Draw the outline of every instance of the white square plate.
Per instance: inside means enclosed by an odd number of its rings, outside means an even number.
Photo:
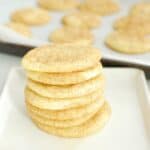
[[[11,13],[17,9],[19,9],[25,7],[29,7],[33,6],[33,7],[37,6],[37,0],[0,0],[0,6],[1,14],[2,14],[0,18],[0,40],[7,42],[21,44],[29,46],[37,46],[42,45],[48,43],[48,37],[50,33],[61,26],[61,19],[64,14],[68,14],[67,13],[50,12],[51,20],[49,24],[43,26],[33,27],[32,28],[33,34],[33,38],[26,38],[17,34],[11,30],[2,25],[6,24],[5,23],[9,22]],[[116,52],[105,46],[104,42],[106,37],[113,29],[112,30],[113,23],[116,19],[127,14],[130,7],[134,4],[139,2],[141,0],[118,0],[120,4],[121,9],[119,10],[121,11],[110,16],[106,16],[102,18],[102,23],[99,28],[97,28],[92,32],[95,36],[95,40],[94,45],[101,50],[104,59],[108,60],[117,61],[125,63],[129,63],[131,65],[138,65],[146,67],[150,67],[150,51],[149,53],[133,55],[130,55]]]
[[[106,92],[106,96],[112,107],[112,116],[109,122],[103,130],[95,135],[84,138],[74,139],[70,139],[60,138],[55,136],[49,135],[41,131],[35,126],[27,115],[24,102],[24,90],[26,79],[23,71],[19,68],[14,68],[10,73],[4,89],[2,95],[0,102],[0,150],[43,150],[41,149],[48,150],[92,150],[90,149],[99,150],[150,150],[150,116],[149,118],[150,110],[150,102],[148,90],[143,72],[133,69],[104,69],[107,80]]]

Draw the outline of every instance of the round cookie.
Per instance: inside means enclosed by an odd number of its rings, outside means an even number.
[[[63,99],[57,98],[51,98],[43,97],[29,89],[30,88],[26,88],[25,91],[25,97],[27,101],[27,102],[36,107],[43,109],[57,110],[73,108],[81,106],[92,103],[93,102],[98,99],[101,99],[103,96],[103,90],[97,90],[91,93],[81,97],[73,98],[67,98]]]
[[[78,84],[68,85],[61,86],[51,85],[44,84],[36,82],[32,80],[28,79],[27,86],[29,88],[36,93],[37,93],[42,96],[52,98],[71,98],[80,97],[86,95],[88,94],[86,93],[91,93],[99,89],[103,89],[104,88],[105,80],[103,74],[92,79]]]
[[[98,49],[94,48],[90,46],[85,46],[70,44],[56,44],[58,45],[52,44],[54,45],[41,46],[43,47],[36,48],[28,52],[24,57],[22,61],[22,64],[25,69],[28,70],[43,72],[53,72],[57,73],[66,72],[71,72],[85,70],[89,68],[93,67],[98,63],[101,58],[101,55]]]
[[[131,8],[130,13],[130,14],[135,16],[139,15],[143,17],[148,17],[150,20],[149,15],[150,17],[150,2],[141,2],[136,4]]]
[[[32,35],[32,33],[29,27],[24,24],[15,22],[10,22],[6,24],[7,27],[22,35],[27,37],[31,37]]]
[[[13,21],[29,25],[43,25],[48,23],[50,19],[50,17],[47,11],[43,9],[39,8],[23,8],[18,10],[17,10],[13,13],[12,13],[11,17],[12,21]]]
[[[84,28],[89,29],[98,27],[100,23],[100,19],[102,19],[97,15],[92,13],[84,12],[74,12],[74,13],[64,16],[62,20],[63,24],[67,26],[73,27]]]
[[[90,114],[83,116],[82,117],[77,119],[61,120],[56,120],[48,119],[44,117],[42,117],[33,113],[30,111],[28,111],[30,117],[37,122],[41,124],[45,124],[45,125],[57,127],[64,128],[70,127],[72,126],[76,126],[81,124],[85,122],[89,119],[97,112],[99,108],[95,110]]]
[[[88,45],[92,44],[94,40],[94,36],[93,35],[90,31],[86,29],[82,29],[75,27],[76,28],[68,27],[63,27],[59,29],[57,29],[50,34],[49,39],[51,42],[58,43],[71,43],[79,45],[81,44],[82,45]]]
[[[75,0],[38,0],[38,3],[40,7],[50,10],[62,11],[67,10],[74,9],[76,6],[77,8],[78,2]]]
[[[54,85],[63,85],[76,84],[81,82],[86,81],[99,75],[102,73],[102,66],[99,62],[97,66],[81,71],[76,72],[62,73],[50,73],[42,72],[32,71],[26,70],[27,77],[35,81],[42,83]]]
[[[115,1],[111,0],[85,0],[79,7],[80,10],[82,11],[86,11],[90,12],[95,13],[101,16],[110,15],[113,13],[118,12],[119,10],[119,6]]]
[[[149,34],[150,32],[149,24],[145,18],[142,18],[137,16],[133,16],[129,15],[130,16],[123,17],[119,19],[115,22],[114,27],[117,30],[123,30],[127,32],[131,32],[135,34]]]
[[[34,120],[33,121],[40,129],[50,134],[53,134],[59,136],[65,137],[69,137],[73,138],[82,137],[96,133],[96,132],[101,130],[105,125],[109,119],[111,114],[111,109],[110,107],[106,102],[103,106],[94,116],[84,123],[80,125],[72,127],[66,128],[58,128],[51,126],[49,126],[42,124],[39,123]]]
[[[39,117],[55,120],[60,120],[77,119],[83,117],[83,116],[91,114],[93,112],[99,108],[104,104],[104,98],[100,99],[98,99],[95,101],[89,104],[82,106],[74,108],[67,109],[61,110],[53,110],[41,109],[32,105],[26,101],[26,105],[29,112],[31,112],[36,115],[41,116]]]
[[[124,53],[133,54],[143,53],[148,52],[150,51],[150,38],[148,37],[133,35],[129,33],[121,32],[114,32],[110,34],[107,38],[105,42],[107,46],[111,48],[116,51]]]

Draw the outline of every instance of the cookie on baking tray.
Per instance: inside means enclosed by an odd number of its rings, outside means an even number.
[[[87,12],[83,12],[79,11],[81,12],[74,12],[70,14],[63,17],[62,21],[64,25],[72,27],[84,28],[89,29],[98,27],[100,24],[101,20],[100,16],[97,15],[92,13]]]
[[[129,54],[135,54],[149,52],[150,50],[150,38],[148,36],[144,35],[145,36],[141,35],[136,35],[129,32],[130,33],[128,33],[124,31],[116,31],[112,33],[107,37],[105,42],[107,46],[111,48],[116,51]]]
[[[10,22],[6,24],[7,27],[22,35],[26,37],[31,37],[32,36],[32,32],[28,26],[24,24],[16,22]]]
[[[75,0],[38,0],[38,3],[40,7],[44,8],[49,10],[60,11],[68,10],[76,8],[78,6],[78,2]]]
[[[82,29],[77,27],[74,28],[70,27],[63,27],[58,29],[57,29],[50,34],[49,39],[51,42],[58,43],[72,43],[78,45],[88,45],[92,44],[94,40],[94,36],[93,35],[90,31],[86,29]]]
[[[46,10],[39,8],[34,8],[28,7],[30,8],[22,8],[17,10],[12,13],[11,18],[12,21],[22,23],[28,25],[43,25],[47,24],[50,20],[50,18],[49,14]]]
[[[93,13],[95,13],[101,16],[111,15],[112,14],[118,12],[120,8],[119,9],[119,4],[116,2],[112,0],[85,0],[84,2],[80,4],[79,9],[82,11],[87,11]]]

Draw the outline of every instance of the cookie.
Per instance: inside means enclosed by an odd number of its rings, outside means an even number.
[[[104,89],[105,81],[104,76],[102,75],[97,77],[96,77],[92,79],[78,84],[68,85],[61,86],[51,85],[44,84],[28,79],[27,85],[28,87],[29,88],[36,93],[37,93],[42,96],[52,98],[71,98],[80,97],[86,95],[88,94],[86,93],[91,93],[95,91],[96,90],[100,89]]]
[[[101,107],[104,103],[104,98],[100,99],[98,99],[95,101],[89,104],[82,106],[74,108],[67,109],[61,110],[53,110],[41,109],[32,105],[26,101],[26,103],[28,111],[32,112],[34,114],[44,118],[56,120],[61,120],[76,119],[80,118],[86,115],[90,114],[94,111]]]
[[[98,49],[94,48],[90,46],[85,46],[70,44],[66,44],[62,45],[58,44],[52,44],[54,45],[41,46],[43,47],[36,48],[28,52],[24,57],[22,61],[22,64],[25,69],[28,70],[43,72],[53,72],[57,73],[66,72],[71,72],[85,70],[89,68],[93,67],[98,63],[101,58],[101,55]]]
[[[87,11],[93,13],[95,13],[101,16],[111,15],[112,14],[119,11],[119,7],[118,3],[114,2],[116,1],[110,0],[85,0],[79,7],[80,10],[83,11]]]
[[[56,120],[48,119],[44,117],[42,117],[33,113],[29,110],[28,113],[31,118],[37,122],[41,124],[45,124],[45,125],[57,127],[64,128],[75,126],[79,125],[85,122],[89,119],[97,112],[99,108],[95,110],[91,113],[87,115],[81,117],[77,119],[60,120]]]
[[[62,73],[51,73],[41,72],[26,70],[27,77],[35,81],[42,83],[54,85],[67,85],[80,83],[84,81],[86,81],[99,75],[102,73],[102,66],[99,62],[96,66],[85,70],[76,72]]]
[[[135,54],[149,52],[150,50],[150,38],[145,36],[138,36],[133,34],[133,35],[129,33],[123,32],[116,32],[118,31],[111,33],[107,38],[105,44],[106,42],[106,45],[114,50],[119,52],[131,54]]]
[[[142,17],[148,17],[150,20],[149,15],[150,17],[150,2],[141,2],[136,4],[131,8],[130,13],[130,14],[135,16],[140,15]]]
[[[67,26],[72,27],[84,28],[89,29],[98,27],[100,25],[101,19],[98,15],[92,13],[84,12],[74,12],[74,13],[64,16],[62,20],[63,24]]]
[[[75,0],[60,0],[62,1],[58,0],[38,0],[38,3],[40,7],[50,10],[59,11],[63,11],[73,9],[77,7],[78,6],[78,2]]]
[[[149,24],[150,22],[148,23],[147,19],[137,16],[133,16],[129,15],[130,16],[123,17],[117,20],[114,24],[114,28],[117,30],[123,30],[127,32],[131,32],[137,34],[149,34],[150,32]]]
[[[57,110],[73,108],[82,106],[88,104],[89,104],[97,100],[97,99],[101,99],[103,96],[103,90],[97,90],[91,93],[81,97],[73,98],[66,98],[62,99],[58,98],[49,98],[41,96],[38,94],[34,92],[28,88],[26,88],[25,93],[25,98],[27,101],[27,102],[36,107],[43,109]]]
[[[7,27],[20,34],[26,37],[31,37],[32,35],[32,33],[30,29],[27,25],[20,23],[14,22],[10,22],[6,24]]]
[[[16,10],[16,11],[12,13],[11,17],[12,21],[22,23],[28,25],[42,25],[46,24],[50,21],[50,17],[47,11],[43,9],[39,8],[21,8],[23,9]]]
[[[58,43],[72,43],[78,45],[88,45],[92,44],[94,40],[94,36],[93,35],[89,30],[85,29],[81,29],[76,27],[76,28],[67,27],[63,27],[59,29],[57,29],[50,34],[49,39],[51,42]]]
[[[64,128],[58,128],[51,126],[46,125],[39,123],[35,120],[32,121],[42,130],[50,134],[52,134],[63,137],[69,137],[73,138],[82,137],[93,134],[101,130],[105,125],[108,121],[110,117],[111,113],[111,109],[109,105],[106,102],[101,109],[94,115],[94,116],[84,123],[80,125],[72,127]]]

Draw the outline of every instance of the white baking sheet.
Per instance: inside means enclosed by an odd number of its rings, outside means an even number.
[[[111,118],[109,122],[103,130],[95,135],[84,138],[74,139],[70,139],[60,138],[55,136],[49,135],[39,130],[32,122],[27,115],[25,108],[24,99],[23,93],[25,84],[25,80],[24,72],[19,68],[15,68],[10,73],[4,89],[2,95],[0,102],[0,150],[31,150],[51,150],[92,150],[90,149],[98,150],[102,149],[103,150],[150,150],[150,116],[149,118],[150,110],[150,100],[148,88],[146,84],[144,75],[141,71],[133,69],[114,69],[110,68],[104,70],[107,80],[106,92],[106,96],[112,107],[112,114]]]
[[[36,6],[36,0],[0,0],[0,9],[1,13],[0,22],[1,26],[0,27],[0,40],[8,42],[21,44],[33,46],[37,46],[48,43],[48,35],[55,29],[61,26],[60,21],[61,17],[66,13],[55,13],[49,12],[52,17],[51,21],[48,25],[37,27],[32,28],[33,34],[34,35],[32,39],[29,39],[21,36],[15,33],[7,28],[3,26],[3,24],[9,21],[10,14],[15,10],[22,7],[31,6]],[[95,34],[95,46],[99,48],[100,48],[104,58],[108,60],[112,60],[124,62],[132,64],[137,64],[143,66],[150,67],[150,53],[143,54],[133,55],[122,54],[111,50],[104,45],[104,40],[107,34],[111,32],[112,30],[112,24],[115,19],[128,13],[127,9],[128,10],[132,4],[136,3],[137,2],[141,0],[120,0],[121,9],[120,13],[118,13],[114,15],[106,17],[103,17],[102,25],[97,29],[92,32]]]

